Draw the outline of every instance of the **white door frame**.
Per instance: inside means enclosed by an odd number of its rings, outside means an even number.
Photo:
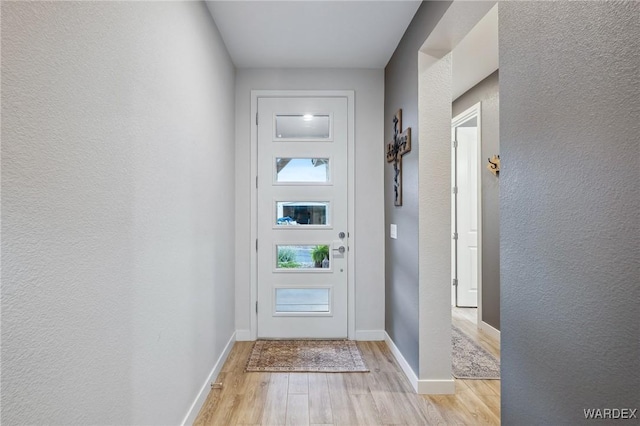
[[[347,212],[348,216],[349,248],[347,255],[348,265],[347,284],[348,288],[347,297],[347,321],[348,339],[355,340],[355,262],[356,236],[354,232],[355,226],[355,96],[354,90],[324,91],[311,90],[307,91],[287,90],[251,90],[251,96],[251,192],[251,219],[250,223],[251,245],[252,249],[250,263],[251,272],[250,289],[250,310],[251,314],[250,329],[251,340],[257,340],[257,314],[256,310],[258,290],[257,252],[256,248],[257,232],[257,207],[258,193],[256,185],[258,168],[257,153],[258,140],[257,127],[258,98],[305,97],[347,97],[348,129],[347,151],[348,183],[348,203]]]
[[[477,218],[478,228],[477,269],[477,299],[477,323],[479,327],[482,321],[482,226],[482,172],[483,168],[482,153],[482,125],[481,102],[478,102],[463,112],[452,118],[452,128],[466,121],[473,116],[477,116],[477,145],[478,145],[476,162],[477,161]],[[455,148],[452,143],[452,159]],[[451,291],[457,292],[457,287]],[[451,272],[453,277],[454,271]],[[452,295],[452,300],[455,295]]]

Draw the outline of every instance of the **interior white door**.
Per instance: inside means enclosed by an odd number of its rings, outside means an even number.
[[[347,338],[348,203],[347,160],[348,117],[346,97],[288,98],[265,98],[258,98],[258,235],[257,252],[258,279],[257,332],[259,338]]]
[[[454,193],[455,207],[457,240],[455,245],[456,249],[456,277],[457,281],[456,292],[456,305],[462,307],[477,307],[478,299],[478,151],[479,147],[478,130],[478,117],[475,115],[454,125],[454,132],[456,144],[455,153],[455,185],[457,189]]]

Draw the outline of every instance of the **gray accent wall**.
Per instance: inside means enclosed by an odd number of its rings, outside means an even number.
[[[500,153],[499,116],[499,74],[497,70],[455,100],[452,107],[452,116],[454,117],[481,101],[481,152],[482,164],[481,169],[482,243],[482,320],[496,329],[500,330],[500,269],[499,246],[499,178],[493,175],[486,167],[486,159]]]
[[[386,279],[385,292],[386,305],[385,316],[385,329],[413,370],[418,376],[419,334],[418,273],[418,152],[419,148],[418,129],[418,51],[448,7],[450,2],[425,2],[421,5],[385,69],[385,109],[384,113],[385,137],[385,145],[391,141],[393,136],[393,115],[402,108],[403,129],[411,126],[412,140],[412,151],[405,155],[403,161],[403,206],[399,207],[394,206],[393,180],[393,166],[386,162],[385,167],[385,262]],[[397,223],[397,239],[390,239],[389,226]]]
[[[587,424],[583,409],[640,408],[640,265],[640,72],[640,3],[632,2],[501,2],[499,8],[500,72],[500,124],[502,169],[500,178],[501,260],[502,423],[510,425],[545,424]]]

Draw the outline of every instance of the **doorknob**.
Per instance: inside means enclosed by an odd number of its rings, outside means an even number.
[[[336,251],[337,251],[341,254],[344,254],[346,250],[344,246],[339,246],[338,248],[334,248],[331,250]]]
[[[332,250],[335,258],[335,256],[337,256],[342,257],[346,251],[346,248],[344,244],[341,240],[334,240],[332,243]]]

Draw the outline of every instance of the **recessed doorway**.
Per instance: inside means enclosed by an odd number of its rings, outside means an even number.
[[[479,173],[479,169],[481,146],[481,126],[480,105],[479,103],[453,118],[452,123],[452,231],[453,238],[452,251],[452,275],[453,287],[452,302],[457,307],[478,307],[480,267],[480,259],[479,244],[481,219]]]

